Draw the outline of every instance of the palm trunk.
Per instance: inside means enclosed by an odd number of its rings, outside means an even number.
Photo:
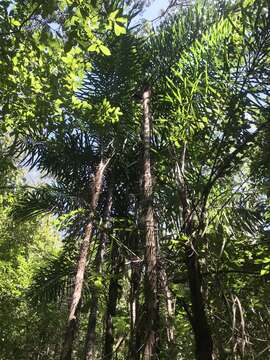
[[[186,261],[188,272],[188,276],[190,292],[191,296],[192,318],[192,326],[194,334],[195,340],[195,351],[197,360],[213,360],[213,343],[210,328],[208,323],[202,291],[202,280],[199,263],[197,255],[192,247],[188,246],[186,250]]]
[[[108,298],[107,303],[105,319],[105,335],[104,344],[103,359],[110,360],[113,358],[113,346],[114,342],[113,327],[113,318],[116,314],[117,303],[119,288],[119,275],[121,266],[121,262],[119,257],[118,247],[114,240],[112,247],[111,259],[112,269],[110,282]]]
[[[77,319],[79,312],[84,278],[85,272],[93,230],[93,221],[94,215],[98,202],[102,188],[104,172],[110,160],[105,161],[101,160],[97,168],[95,176],[92,185],[92,190],[91,209],[90,220],[86,227],[84,237],[80,247],[79,258],[77,264],[77,268],[75,276],[73,293],[70,302],[69,313],[64,340],[61,356],[61,360],[71,360],[72,356],[73,344],[75,336],[77,323]]]
[[[95,358],[96,329],[97,316],[98,308],[98,292],[93,290],[92,294],[90,310],[89,314],[88,327],[86,336],[85,351],[85,360],[94,360]],[[101,272],[101,267],[105,245],[106,238],[106,234],[103,232],[101,236],[100,244],[99,244],[96,256],[95,263],[95,273],[98,274]],[[104,218],[105,222],[104,226],[107,230],[109,223],[109,219],[111,211],[112,203],[112,188],[109,189],[109,191],[105,211]]]
[[[181,167],[177,161],[176,168],[176,174],[179,187],[179,191],[182,207],[182,218],[184,226],[183,230],[184,234],[188,236],[189,240],[188,244],[186,246],[186,252],[185,257],[188,274],[188,280],[190,292],[192,314],[190,318],[195,340],[195,352],[196,360],[213,360],[213,344],[212,337],[206,314],[205,305],[205,301],[203,297],[202,279],[199,261],[196,251],[194,248],[196,244],[192,238],[193,226],[193,216],[189,208],[187,185],[185,179],[185,165],[186,159],[187,145],[185,142],[184,145],[181,161]]]
[[[92,294],[89,317],[87,331],[87,335],[85,347],[85,359],[88,360],[94,360],[95,358],[95,353],[96,333],[97,312],[98,310],[98,295],[95,289],[92,293]]]
[[[170,290],[168,285],[168,281],[166,272],[164,268],[163,267],[160,271],[160,278],[162,286],[162,290],[164,294],[165,299],[166,311],[165,315],[166,323],[167,340],[168,348],[168,354],[170,359],[172,360],[176,360],[177,358],[177,352],[175,334],[175,330],[173,322],[175,315],[175,302],[173,298],[173,295]]]
[[[131,263],[130,299],[130,332],[129,349],[129,353],[128,360],[139,360],[140,356],[139,350],[141,345],[140,342],[139,330],[140,314],[140,309],[139,296],[140,292],[141,272],[141,263],[139,257],[135,257]],[[133,249],[134,253],[135,251],[137,250]]]
[[[152,184],[151,163],[150,158],[151,136],[151,126],[150,99],[151,93],[150,89],[145,89],[143,93],[143,118],[142,129],[143,151],[143,197],[142,206],[144,221],[143,228],[144,226],[145,256],[145,284],[144,288],[145,304],[145,311],[147,315],[147,320],[145,328],[144,351],[143,359],[146,360],[158,359],[158,305],[157,282],[157,249],[154,229],[155,225],[152,201],[153,188]]]

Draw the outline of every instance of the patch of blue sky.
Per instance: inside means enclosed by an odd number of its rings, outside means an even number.
[[[159,16],[160,16],[163,10],[166,10],[169,4],[169,0],[154,0],[150,6],[146,8],[146,9],[143,14],[143,17],[147,20],[151,21],[155,19]]]
[[[168,8],[170,1],[171,0],[153,0],[150,6],[146,7],[144,11],[135,18],[132,22],[132,26],[137,25],[138,25],[143,19],[153,23],[153,27],[154,26],[158,25],[158,18],[162,13],[164,11]],[[157,19],[156,21],[153,20]]]

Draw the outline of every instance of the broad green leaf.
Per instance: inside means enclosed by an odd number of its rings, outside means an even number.
[[[116,35],[119,36],[123,34],[126,34],[126,30],[125,27],[121,26],[116,23],[114,23],[114,30]]]
[[[101,45],[99,46],[102,53],[107,56],[111,55],[110,49],[106,46],[105,45]]]

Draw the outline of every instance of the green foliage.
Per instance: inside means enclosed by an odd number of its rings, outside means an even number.
[[[10,212],[16,200],[17,194],[10,189],[4,193],[1,191],[0,200],[0,248],[1,252],[0,259],[0,299],[2,304],[0,313],[1,329],[0,335],[1,341],[0,357],[3,359],[9,359],[17,357],[24,359],[29,359],[29,354],[33,358],[39,354],[45,353],[47,345],[41,344],[46,338],[49,339],[49,327],[53,326],[53,318],[57,317],[60,321],[61,315],[57,313],[57,309],[52,307],[46,310],[48,317],[43,319],[45,312],[39,312],[30,302],[28,298],[28,292],[33,280],[34,274],[39,268],[47,263],[47,259],[52,256],[56,256],[60,249],[61,245],[59,234],[54,230],[52,218],[48,217],[41,219],[39,218],[19,224],[10,217]],[[11,180],[10,171],[6,176]],[[51,339],[52,345],[57,338]],[[48,318],[51,313],[51,320]],[[32,341],[35,337],[36,341]],[[40,347],[38,351],[36,347]]]
[[[75,96],[75,92],[81,84],[87,71],[91,70],[92,52],[101,53],[109,57],[110,51],[105,43],[104,33],[113,31],[118,35],[125,34],[126,19],[118,14],[118,10],[104,16],[98,6],[94,6],[91,1],[83,2],[64,1],[51,1],[43,3],[35,3],[27,2],[23,7],[20,2],[5,2],[1,5],[0,14],[1,28],[5,29],[2,35],[0,67],[1,72],[9,75],[1,80],[1,125],[2,131],[11,133],[15,138],[18,133],[28,133],[29,129],[41,129],[48,123],[63,122],[66,115],[65,104],[72,104],[75,109],[81,110],[91,108],[91,104],[81,101]]]
[[[94,225],[81,308],[80,332],[75,345],[74,356],[82,359],[89,311],[97,297],[96,354],[100,358],[103,350],[104,317],[111,310],[112,334],[117,358],[126,360],[132,341],[132,300],[137,302],[140,319],[145,319],[143,304],[144,250],[141,228],[142,143],[140,135],[143,112],[141,104],[142,91],[149,85],[152,91],[151,106],[153,131],[151,137],[151,168],[154,178],[154,207],[158,248],[158,267],[166,273],[166,286],[160,281],[160,357],[186,359],[193,358],[194,305],[191,297],[187,249],[197,258],[202,284],[200,290],[214,341],[214,352],[217,359],[253,359],[269,352],[265,346],[269,333],[268,285],[270,265],[269,236],[269,84],[269,10],[267,1],[213,2],[200,2],[178,9],[147,34],[141,29],[132,28],[132,18],[141,6],[137,1],[5,1],[0,4],[1,39],[0,44],[0,72],[8,75],[0,79],[0,174],[0,287],[1,359],[55,359],[59,356],[66,314],[81,241],[90,215]],[[46,184],[31,188],[19,181],[15,169],[18,161],[49,176]],[[100,160],[111,158],[105,177],[100,199],[94,219],[91,209],[93,179]],[[113,202],[110,216],[106,215],[107,196],[113,188]],[[144,338],[139,320],[137,324],[140,338],[138,348],[142,350]],[[111,309],[110,289],[114,286],[116,309]],[[176,335],[171,344],[167,336],[170,325]],[[167,293],[171,293],[172,309],[169,315]]]

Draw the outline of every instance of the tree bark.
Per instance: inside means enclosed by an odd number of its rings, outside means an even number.
[[[182,164],[176,163],[176,171],[177,181],[179,185],[179,192],[182,208],[183,232],[188,238],[188,242],[186,245],[186,252],[185,257],[188,274],[188,281],[190,290],[192,315],[189,316],[193,330],[195,341],[195,354],[196,360],[213,360],[213,342],[210,328],[208,322],[205,307],[205,301],[203,297],[202,278],[198,256],[195,249],[195,242],[192,234],[193,232],[193,215],[190,209],[187,187],[185,176],[185,167],[186,159],[187,145],[185,142],[184,144],[181,161]]]
[[[151,140],[151,123],[150,102],[151,92],[149,88],[146,88],[143,93],[143,116],[142,129],[143,151],[143,197],[142,201],[143,221],[145,248],[145,283],[144,287],[145,305],[145,314],[147,314],[147,321],[145,325],[144,351],[143,356],[143,360],[152,360],[158,358],[158,314],[157,273],[157,249],[155,233],[154,229],[155,225],[152,201],[153,191],[150,154]]]
[[[197,360],[213,360],[213,344],[212,337],[210,329],[207,318],[203,296],[202,291],[202,279],[198,257],[194,250],[191,246],[187,245],[186,252],[186,263],[188,271],[188,275],[189,285],[191,297],[192,319],[192,326],[194,334],[195,340],[195,354]]]
[[[75,337],[77,321],[81,299],[84,278],[85,272],[93,230],[93,223],[95,211],[97,206],[102,188],[103,182],[103,178],[104,172],[110,160],[105,161],[101,160],[97,168],[95,176],[93,180],[91,192],[92,197],[91,200],[91,210],[89,223],[87,225],[85,230],[85,234],[83,240],[81,244],[75,277],[74,283],[74,287],[70,303],[69,309],[69,313],[61,356],[61,360],[71,360],[72,358],[73,343]]]
[[[140,292],[141,272],[142,268],[141,261],[139,257],[135,257],[131,261],[131,269],[130,292],[130,330],[129,349],[129,353],[128,360],[140,360],[140,355],[139,350],[141,345],[140,340],[139,332],[140,318],[140,307],[139,298]],[[135,255],[137,250],[133,249]]]
[[[86,337],[85,348],[85,360],[94,360],[95,358],[96,329],[97,316],[98,308],[98,291],[93,290],[92,294],[91,303],[90,307],[88,325]],[[99,244],[95,260],[95,273],[100,275],[101,270],[101,266],[103,259],[103,255],[105,247],[106,238],[106,234],[103,232],[101,235],[100,244]],[[108,190],[108,194],[105,211],[104,212],[104,226],[105,232],[108,227],[112,204],[112,187]]]
[[[166,322],[167,343],[168,345],[168,355],[171,360],[176,360],[177,358],[177,351],[175,335],[175,328],[173,322],[175,315],[175,302],[173,296],[173,295],[170,290],[168,285],[168,281],[166,272],[164,268],[163,268],[161,269],[160,270],[160,281],[162,285],[162,291],[164,295],[165,300],[166,310],[165,316]]]
[[[114,240],[112,246],[111,259],[112,269],[111,273],[111,277],[110,281],[108,298],[107,302],[105,320],[105,334],[103,355],[103,359],[110,360],[113,358],[113,346],[114,342],[113,327],[113,318],[116,314],[117,303],[119,288],[119,282],[118,284],[120,269],[122,264],[119,258],[119,254],[118,247]]]

